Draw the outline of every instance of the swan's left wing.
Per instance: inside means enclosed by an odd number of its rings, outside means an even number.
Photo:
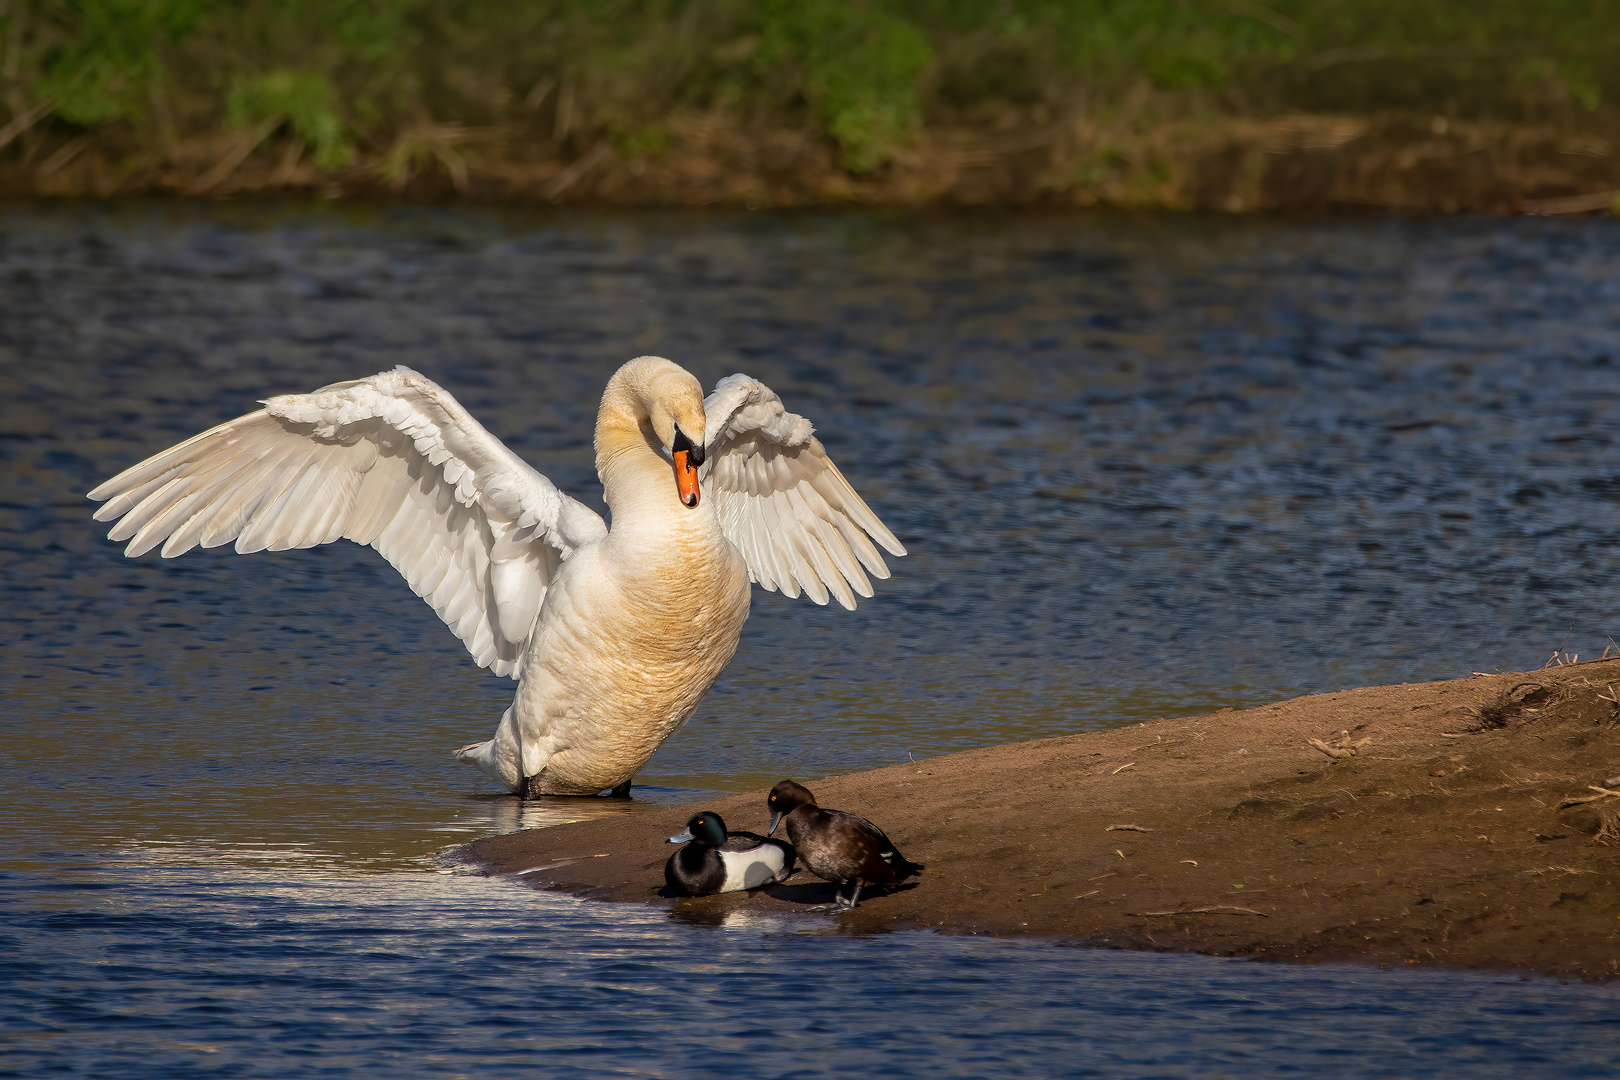
[[[563,560],[607,532],[599,515],[564,494],[480,425],[447,391],[415,371],[402,367],[363,379],[333,384],[311,393],[271,397],[263,408],[209,430],[133,466],[88,494],[106,503],[94,514],[97,521],[117,521],[109,538],[130,543],[125,553],[134,557],[161,544],[164,558],[233,541],[238,552],[306,548],[345,538],[378,549],[462,641],[479,665],[516,679],[530,632],[551,581]]]
[[[712,500],[725,535],[742,552],[754,580],[763,587],[795,598],[802,591],[818,604],[826,604],[830,594],[846,609],[855,608],[855,596],[873,596],[869,576],[884,580],[890,573],[874,542],[895,556],[904,556],[905,548],[866,505],[824,451],[809,420],[786,411],[776,393],[747,375],[735,374],[720,380],[706,401],[705,465],[700,476],[704,497]]]

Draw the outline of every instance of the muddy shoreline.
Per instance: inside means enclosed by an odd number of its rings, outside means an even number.
[[[1353,961],[1517,970],[1596,982],[1620,977],[1620,848],[1608,841],[1620,822],[1620,801],[1592,789],[1620,771],[1620,659],[1442,682],[1366,688],[1302,697],[1253,708],[986,748],[857,774],[805,780],[825,805],[864,814],[882,825],[910,858],[929,867],[918,884],[868,899],[836,920],[849,933],[926,928],[962,934],[1034,935],[1099,946],[1305,961]],[[803,873],[769,890],[691,900],[660,896],[666,838],[698,807],[719,810],[732,828],[763,829],[764,791],[488,838],[450,851],[457,863],[594,899],[661,905],[685,921],[718,922],[739,909],[788,914],[831,898],[831,887]]]
[[[280,198],[382,202],[609,207],[790,208],[866,206],[908,209],[1011,208],[1058,210],[1100,207],[1241,214],[1422,215],[1609,215],[1620,209],[1620,139],[1604,124],[1575,128],[1406,116],[1291,114],[1267,116],[1200,115],[1143,126],[1075,117],[993,133],[973,129],[931,128],[918,132],[883,167],[855,174],[842,166],[834,143],[806,127],[744,128],[725,116],[691,116],[672,122],[658,152],[638,151],[606,139],[564,148],[505,129],[429,124],[392,145],[363,146],[348,165],[317,167],[300,140],[262,128],[197,135],[149,144],[109,134],[68,136],[40,127],[22,134],[15,157],[0,164],[0,199],[168,196],[187,198]]]

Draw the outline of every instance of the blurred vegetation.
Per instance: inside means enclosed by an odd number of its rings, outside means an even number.
[[[38,123],[66,138],[89,132],[148,149],[202,134],[239,131],[296,139],[320,168],[338,168],[365,150],[399,175],[446,152],[455,130],[497,129],[553,155],[581,154],[605,141],[627,155],[655,156],[668,144],[672,117],[710,113],[743,130],[797,125],[831,142],[841,165],[855,175],[881,169],[920,128],[1006,131],[1071,115],[1193,108],[1247,116],[1299,111],[1365,115],[1403,113],[1579,126],[1620,98],[1620,7],[1602,0],[1027,0],[15,0],[0,0],[0,143]]]

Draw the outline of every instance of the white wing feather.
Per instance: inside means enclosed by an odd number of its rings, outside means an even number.
[[[817,604],[826,604],[830,595],[847,609],[855,608],[855,596],[872,597],[871,577],[886,579],[890,572],[872,540],[897,557],[906,550],[856,493],[824,451],[808,419],[786,411],[776,393],[747,375],[735,374],[720,380],[706,401],[705,463],[700,476],[704,497],[713,500],[724,533],[743,555],[755,583],[794,598],[802,591]]]
[[[601,517],[563,493],[491,435],[439,385],[406,367],[362,379],[333,384],[310,394],[269,397],[264,408],[218,426],[136,465],[91,491],[89,498],[106,501],[94,518],[116,522],[109,539],[129,542],[125,554],[136,557],[161,543],[163,557],[234,541],[237,552],[311,547],[344,538],[376,548],[457,634],[479,665],[516,678],[524,646],[556,568],[579,547],[606,535]]]

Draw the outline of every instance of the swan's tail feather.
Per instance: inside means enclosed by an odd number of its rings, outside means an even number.
[[[508,708],[503,715],[494,738],[484,742],[465,745],[453,751],[454,757],[474,765],[501,784],[510,792],[521,794],[524,786],[524,779],[520,765],[521,756],[512,721],[512,709]]]

